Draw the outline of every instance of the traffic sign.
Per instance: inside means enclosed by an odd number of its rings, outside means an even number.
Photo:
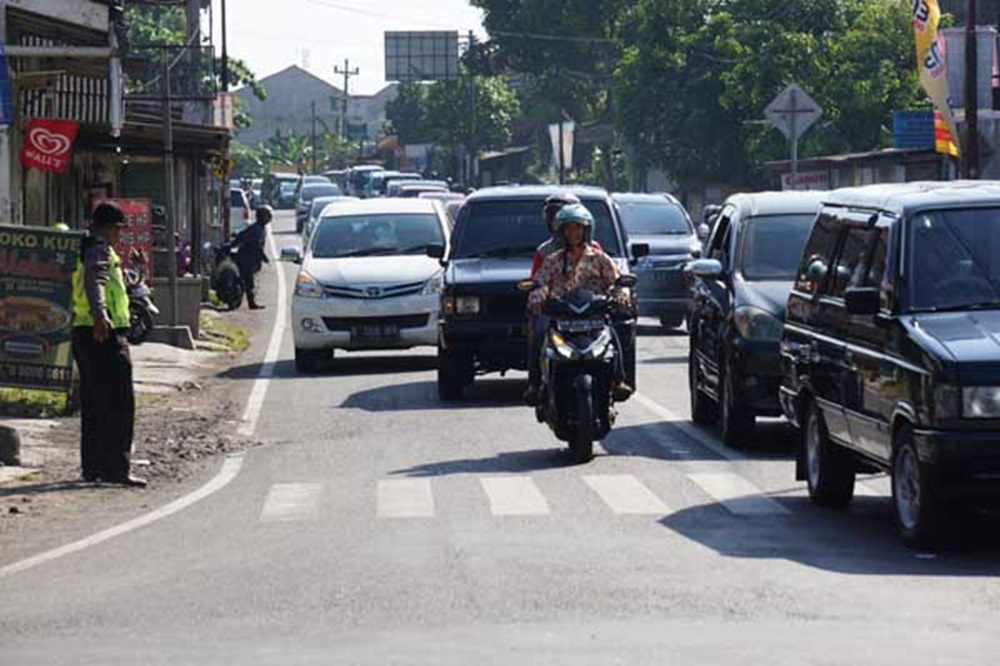
[[[765,117],[790,140],[795,141],[803,135],[807,129],[822,116],[822,108],[798,85],[793,83],[784,89],[765,109]]]

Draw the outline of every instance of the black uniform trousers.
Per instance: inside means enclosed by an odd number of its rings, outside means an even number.
[[[95,341],[92,327],[78,327],[73,329],[73,349],[80,376],[80,397],[82,417],[81,440],[81,465],[84,478],[97,478],[108,481],[123,480],[129,476],[133,436],[135,405],[131,359],[125,331],[115,331],[102,343]]]

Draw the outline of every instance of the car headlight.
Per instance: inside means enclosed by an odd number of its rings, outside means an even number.
[[[421,294],[426,296],[440,294],[444,285],[444,271],[439,271],[426,282],[422,291]]]
[[[973,419],[991,419],[1000,418],[1000,387],[968,387],[962,389],[962,414],[964,418]]]
[[[314,298],[316,299],[325,297],[325,291],[322,285],[312,276],[308,272],[301,270],[298,275],[294,294],[299,297],[306,298]]]
[[[477,296],[447,296],[442,299],[441,310],[444,315],[478,315],[481,311],[481,299]]]
[[[781,340],[783,329],[783,323],[771,314],[759,308],[751,306],[745,306],[736,309],[734,313],[734,323],[741,336],[748,340],[755,341],[776,342]]]

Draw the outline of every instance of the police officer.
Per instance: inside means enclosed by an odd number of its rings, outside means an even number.
[[[83,480],[90,482],[99,481],[143,488],[147,480],[132,475],[130,469],[135,405],[132,377],[132,367],[126,335],[130,322],[128,297],[120,258],[114,248],[126,223],[122,210],[113,204],[104,202],[95,209],[89,235],[84,239],[80,261],[73,276],[73,350],[79,370],[82,419],[81,436],[81,463]]]
[[[264,305],[257,302],[256,298],[255,279],[256,274],[261,268],[263,263],[269,263],[264,248],[266,237],[266,227],[273,219],[273,211],[270,206],[264,205],[256,209],[256,221],[237,235],[236,242],[238,246],[237,261],[241,279],[247,297],[249,308],[253,310],[264,309]]]

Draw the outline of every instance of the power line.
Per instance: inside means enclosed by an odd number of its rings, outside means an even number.
[[[453,25],[445,25],[413,17],[403,16],[396,14],[390,14],[364,9],[326,0],[307,0],[308,3],[321,6],[366,16],[391,20],[409,22],[417,24],[451,30],[455,29]]]

